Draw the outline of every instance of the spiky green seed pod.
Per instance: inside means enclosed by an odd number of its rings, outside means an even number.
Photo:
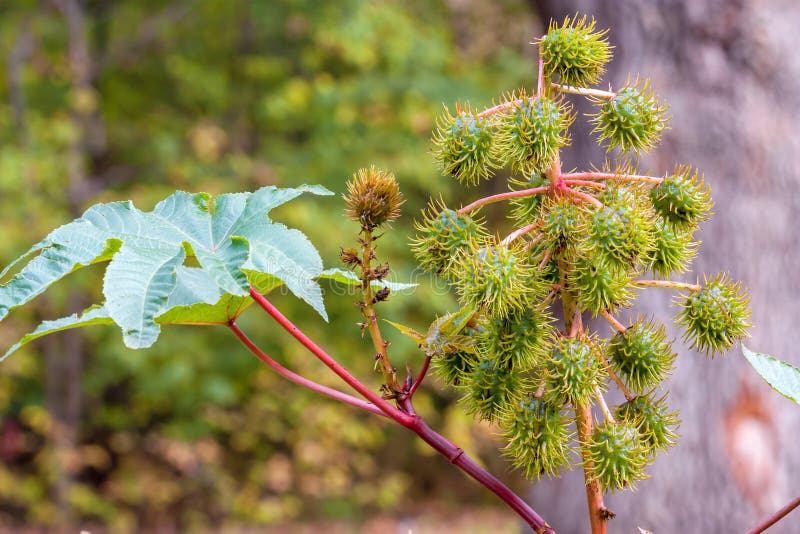
[[[514,198],[509,202],[511,218],[520,226],[526,225],[539,217],[542,209],[544,195],[538,194],[519,198]],[[531,189],[549,185],[549,180],[542,174],[535,174],[527,181],[523,181],[511,180],[518,189]]]
[[[666,395],[656,401],[651,393],[647,395],[637,397],[617,407],[614,415],[617,419],[633,425],[638,429],[640,440],[653,455],[656,450],[665,450],[674,445],[678,437],[674,430],[679,424],[677,412],[669,412],[665,401]]]
[[[491,317],[506,317],[510,314],[527,306],[537,288],[531,285],[533,272],[531,266],[527,264],[521,251],[501,244],[497,243],[471,251],[466,251],[459,254],[458,265],[453,267],[459,274],[455,283],[463,303],[483,307]]]
[[[699,243],[693,240],[692,232],[675,227],[666,222],[663,217],[657,217],[654,229],[654,245],[650,255],[649,269],[658,276],[665,278],[674,273],[681,273],[686,271],[689,264],[696,254]]]
[[[618,200],[593,211],[588,221],[588,241],[603,258],[610,262],[629,267],[635,264],[640,257],[648,254],[653,246],[654,220],[637,203],[633,195],[622,195]],[[629,204],[621,200],[625,197],[630,197]]]
[[[629,287],[633,274],[620,265],[605,260],[601,257],[589,255],[577,258],[573,264],[573,268],[568,274],[568,279],[578,292],[578,301],[582,308],[590,310],[595,317],[602,309],[610,312],[619,307],[628,305],[633,294]]]
[[[678,166],[673,173],[664,177],[663,181],[651,189],[651,199],[656,212],[672,225],[682,229],[694,229],[698,223],[708,218],[713,204],[710,194],[710,190],[704,183],[701,175],[698,179],[698,171],[686,166]]]
[[[554,159],[559,149],[569,143],[568,127],[574,119],[570,106],[549,98],[529,98],[523,89],[520,95],[513,95],[512,100],[516,102],[502,117],[499,123],[496,138],[498,153],[502,154],[504,164],[510,164],[513,172],[527,176],[544,171]]]
[[[492,130],[493,126],[487,119],[479,117],[477,113],[470,110],[460,111],[453,117],[446,107],[444,114],[437,121],[437,128],[433,136],[433,154],[443,173],[455,177],[461,184],[473,186],[490,177],[496,165],[496,149]]]
[[[510,367],[495,359],[488,359],[478,361],[461,385],[465,393],[461,401],[465,407],[468,414],[477,415],[481,420],[497,421],[501,415],[519,400],[527,384],[521,374],[513,371]]]
[[[419,265],[424,269],[437,275],[448,276],[450,266],[459,252],[478,247],[487,235],[480,220],[476,220],[466,214],[461,214],[442,205],[438,207],[432,203],[428,210],[423,212],[423,221],[415,221],[415,228],[419,232],[411,242],[413,252]]]
[[[404,201],[397,182],[393,174],[387,171],[379,170],[373,167],[359,169],[347,183],[348,194],[343,196],[347,206],[346,213],[347,217],[361,224],[363,229],[370,231],[391,222],[399,217],[400,211],[400,206]]]
[[[571,436],[568,426],[568,421],[562,414],[560,408],[540,398],[529,397],[518,402],[502,419],[503,434],[507,443],[503,452],[512,459],[514,467],[523,469],[528,479],[535,480],[544,475],[552,478],[557,476],[560,469],[570,465],[570,450],[569,443]]]
[[[595,348],[588,338],[561,338],[555,342],[545,367],[546,388],[548,400],[557,404],[568,402],[574,404],[584,404],[589,402],[594,395],[597,387],[602,385],[606,372],[595,352]]]
[[[587,212],[567,196],[554,199],[546,199],[542,208],[543,213],[541,231],[543,238],[542,244],[550,249],[563,248],[573,246],[578,240],[582,234],[582,226],[587,216]]]
[[[600,196],[603,207],[592,211],[587,223],[588,244],[605,259],[610,262],[629,267],[633,266],[640,257],[648,254],[653,245],[654,222],[651,209],[643,203],[633,188],[611,184]]]
[[[432,370],[438,376],[449,386],[455,387],[461,385],[466,378],[472,373],[478,361],[477,355],[466,351],[455,351],[432,358],[431,363]]]
[[[686,328],[684,339],[694,347],[708,354],[724,352],[748,336],[747,329],[751,326],[749,322],[750,312],[746,293],[739,282],[732,283],[725,274],[718,274],[714,279],[705,281],[705,285],[700,291],[691,293],[681,305],[682,309],[675,320]]]
[[[617,92],[615,96],[603,101],[597,114],[593,115],[593,121],[595,125],[594,132],[599,134],[599,139],[607,141],[608,150],[619,147],[624,151],[644,152],[650,149],[657,144],[662,131],[666,128],[666,107],[658,101],[653,93],[649,88],[649,82],[645,81],[641,89],[630,85]]]
[[[530,369],[544,360],[549,351],[553,333],[552,326],[553,319],[546,311],[535,308],[528,308],[514,311],[506,317],[490,317],[483,324],[484,328],[480,338],[479,344],[481,353],[488,357],[496,359],[516,371],[521,371]]]
[[[611,47],[605,38],[609,30],[595,31],[595,19],[588,21],[585,16],[579,19],[567,17],[561,26],[551,20],[547,34],[538,41],[544,62],[544,76],[554,81],[557,76],[559,83],[574,86],[584,86],[597,83],[603,74],[605,65],[611,58]]]
[[[613,492],[628,487],[633,488],[636,481],[646,479],[644,469],[648,462],[649,456],[646,449],[639,440],[639,433],[634,425],[623,422],[614,424],[608,422],[595,428],[590,442],[587,446],[587,463],[591,477],[599,482],[603,488],[607,488]]]
[[[625,333],[618,333],[608,342],[607,353],[610,361],[616,372],[622,375],[629,388],[636,394],[641,394],[657,385],[667,377],[674,367],[674,362],[677,355],[672,349],[672,341],[668,339],[665,326],[652,320],[640,319],[630,326]]]

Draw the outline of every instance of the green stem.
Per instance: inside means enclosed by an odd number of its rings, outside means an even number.
[[[364,299],[361,311],[366,323],[366,327],[373,342],[376,357],[381,365],[387,396],[394,397],[401,392],[401,387],[397,381],[396,372],[389,358],[387,349],[388,343],[383,340],[377,319],[377,315],[374,309],[374,296],[371,284],[371,261],[375,256],[372,245],[374,238],[371,231],[365,229],[363,243],[363,253],[361,266],[362,270],[362,291]]]

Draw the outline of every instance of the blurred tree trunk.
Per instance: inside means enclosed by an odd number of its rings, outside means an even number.
[[[661,146],[642,160],[641,170],[662,174],[676,163],[691,163],[704,172],[716,204],[716,215],[697,233],[703,244],[693,267],[697,274],[726,270],[750,288],[754,327],[749,345],[797,364],[797,298],[800,282],[793,267],[800,263],[800,238],[794,223],[800,206],[800,121],[800,62],[796,50],[800,5],[792,0],[716,0],[604,1],[595,0],[531,0],[543,19],[562,19],[578,11],[597,18],[599,27],[610,28],[615,58],[605,79],[617,88],[626,81],[629,72],[650,77],[657,92],[671,107],[672,121]],[[619,515],[610,523],[609,532],[638,533],[637,526],[656,532],[741,532],[754,525],[760,517],[770,514],[798,494],[800,408],[770,391],[750,369],[736,347],[728,356],[712,361],[677,344],[680,356],[669,387],[672,407],[680,410],[682,421],[678,446],[658,459],[649,471],[653,478],[639,484],[639,491],[607,496],[606,504]],[[535,484],[531,497],[534,505],[561,533],[586,532],[587,524],[581,476]],[[577,145],[566,155],[566,167],[601,164],[606,155],[576,130]],[[669,318],[677,312],[668,295],[651,291],[642,295],[639,310]],[[769,532],[800,532],[800,513],[795,512]],[[598,324],[597,328],[607,335],[607,326]]]
[[[100,158],[106,148],[104,128],[98,110],[98,96],[93,86],[94,67],[90,45],[88,17],[84,2],[80,0],[53,0],[66,22],[68,66],[71,78],[71,121],[74,138],[69,147],[67,162],[68,190],[65,199],[73,216],[79,217],[93,189],[91,170],[93,162]],[[54,487],[58,529],[65,532],[73,530],[74,518],[70,508],[70,488],[79,465],[77,451],[82,401],[82,377],[86,347],[82,333],[68,330],[59,340],[52,340],[45,344],[46,388],[47,406],[54,421],[52,436],[55,453],[56,467]],[[85,297],[79,291],[70,293],[67,300],[67,314],[79,312],[87,305]]]

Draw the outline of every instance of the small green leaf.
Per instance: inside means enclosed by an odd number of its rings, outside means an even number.
[[[800,404],[800,369],[788,363],[765,354],[757,353],[752,351],[742,344],[742,351],[745,357],[756,371],[774,390],[795,403]]]
[[[106,324],[110,325],[114,323],[104,306],[95,305],[84,310],[80,316],[76,314],[58,319],[45,321],[40,324],[34,331],[24,336],[1,357],[0,362],[26,344],[39,338],[52,333],[97,324]]]
[[[425,343],[425,336],[411,328],[398,323],[387,320],[383,320],[395,328],[401,333],[409,337],[414,340],[417,344],[422,345]]]
[[[436,319],[430,326],[426,336],[426,344],[436,346],[441,339],[459,334],[467,325],[474,316],[476,312],[475,308],[471,306],[465,306],[458,311]]]
[[[353,272],[335,268],[331,268],[320,273],[317,279],[328,279],[350,286],[361,286],[361,279]],[[395,292],[413,288],[419,285],[415,283],[409,283],[391,282],[384,280],[373,280],[370,285],[377,290],[385,287]]]

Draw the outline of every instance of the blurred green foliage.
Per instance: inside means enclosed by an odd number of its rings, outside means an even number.
[[[429,134],[442,103],[483,95],[474,105],[487,106],[496,87],[529,86],[533,78],[530,41],[538,26],[523,2],[371,1],[124,0],[75,2],[84,14],[93,75],[92,88],[74,89],[68,56],[71,36],[58,3],[6,0],[0,13],[0,49],[7,60],[0,74],[0,260],[4,265],[74,214],[67,169],[71,145],[80,134],[74,114],[95,115],[102,141],[84,156],[90,184],[79,202],[81,210],[94,202],[130,198],[145,210],[175,189],[216,193],[251,189],[268,184],[320,183],[339,193],[353,170],[371,164],[394,171],[408,200],[404,217],[380,243],[381,260],[389,260],[398,281],[416,278],[407,245],[413,221],[432,193],[453,201],[450,182],[436,172],[430,153]],[[47,410],[44,344],[33,344],[0,366],[0,527],[53,527],[63,516],[52,496],[64,472],[70,477],[66,503],[79,523],[122,533],[156,528],[195,531],[251,525],[271,525],[307,514],[356,517],[426,497],[472,499],[483,495],[442,462],[400,429],[297,388],[259,365],[226,331],[172,326],[152,350],[137,353],[124,349],[113,327],[88,331],[76,449],[63,454],[51,445],[56,425]],[[377,388],[368,341],[358,337],[358,311],[341,287],[332,286],[326,297],[332,323],[324,324],[307,306],[291,298],[275,297],[279,306],[357,374]],[[339,246],[349,246],[358,228],[343,217],[340,198],[304,198],[274,212],[275,218],[303,230],[320,249],[327,266],[337,266]],[[254,309],[241,323],[278,360],[318,381],[338,386],[334,376]],[[451,407],[452,399],[433,381],[417,401],[430,422],[472,452],[481,453],[488,433]],[[62,316],[72,293],[88,292],[97,302],[100,284],[96,273],[72,277],[34,310],[16,313],[0,327],[0,342],[5,348],[40,319]],[[395,296],[379,310],[383,316],[422,329],[451,299],[424,277],[414,294]],[[418,369],[422,358],[413,345],[386,328],[396,366]]]

